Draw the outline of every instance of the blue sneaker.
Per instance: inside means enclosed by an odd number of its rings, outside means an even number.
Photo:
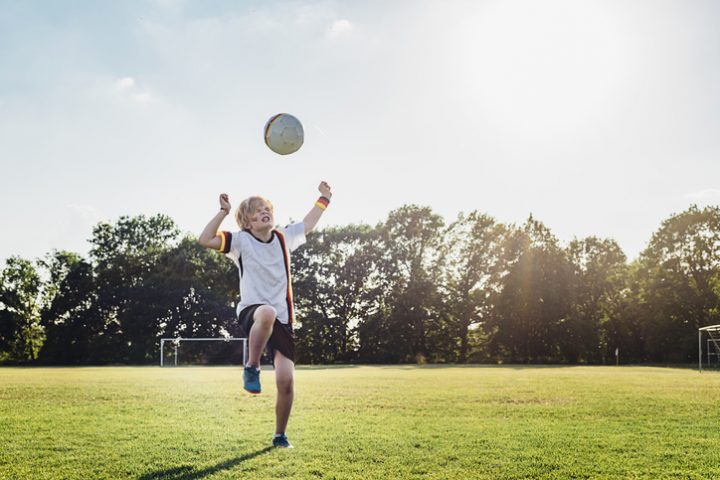
[[[274,447],[281,448],[293,448],[292,443],[291,445],[285,433],[274,437],[272,442]]]
[[[243,386],[246,391],[253,394],[257,394],[261,393],[261,386],[259,378],[260,374],[260,370],[256,367],[247,365],[244,369],[243,376]]]

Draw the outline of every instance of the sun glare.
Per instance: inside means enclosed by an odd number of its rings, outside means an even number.
[[[560,136],[592,124],[604,116],[627,75],[627,41],[623,36],[621,23],[603,4],[566,1],[548,2],[518,1],[514,2],[496,2],[467,16],[458,32],[459,61],[467,74],[463,76],[464,89],[497,125],[526,136]]]

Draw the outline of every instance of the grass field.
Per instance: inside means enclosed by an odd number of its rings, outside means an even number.
[[[288,434],[296,448],[286,451],[268,448],[274,425],[274,391],[272,371],[263,371],[265,394],[250,397],[241,390],[239,368],[221,367],[168,368],[146,367],[55,368],[0,368],[0,478],[70,478],[85,479],[118,478],[182,480],[232,478],[350,479],[659,478],[720,478],[720,373],[679,369],[642,367],[458,367],[412,366],[299,368],[296,377],[296,402]]]

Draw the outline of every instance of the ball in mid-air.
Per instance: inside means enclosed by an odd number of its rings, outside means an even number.
[[[287,155],[295,152],[303,145],[304,137],[304,133],[302,125],[297,118],[289,114],[281,113],[271,117],[266,124],[264,130],[264,137],[266,145],[273,151],[281,155]]]

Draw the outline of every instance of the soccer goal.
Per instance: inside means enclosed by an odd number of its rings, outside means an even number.
[[[205,338],[160,338],[160,366],[199,365],[209,365],[234,364],[245,365],[247,361],[247,338],[231,337]]]
[[[714,325],[710,326],[702,327],[698,329],[699,365],[699,371],[702,371],[703,367],[703,339],[706,339],[706,363],[709,367],[713,362],[714,358],[714,365],[720,365],[720,325]]]

